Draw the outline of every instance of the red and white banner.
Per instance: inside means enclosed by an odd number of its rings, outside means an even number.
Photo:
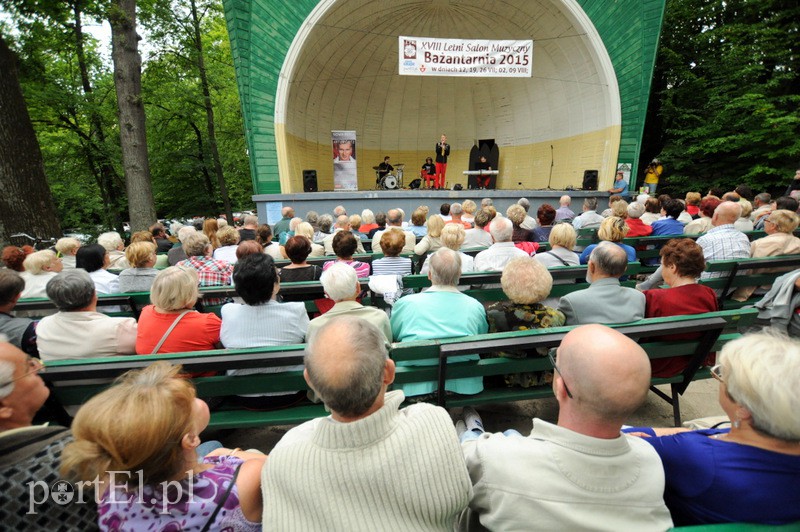
[[[425,37],[399,36],[399,75],[434,76],[484,77],[532,77],[533,40],[489,40],[467,39],[444,39]]]

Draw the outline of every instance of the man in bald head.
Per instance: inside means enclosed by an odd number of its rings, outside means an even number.
[[[373,253],[382,253],[382,249],[380,243],[381,238],[384,232],[390,230],[403,231],[405,239],[405,245],[400,253],[412,253],[416,244],[416,237],[413,232],[404,230],[402,226],[403,222],[403,212],[399,209],[390,209],[386,215],[386,229],[382,231],[377,231],[372,238],[371,247]]]
[[[583,325],[568,333],[557,350],[553,389],[559,405],[557,425],[535,418],[529,436],[467,432],[461,443],[475,491],[469,508],[461,515],[459,530],[666,530],[673,524],[663,500],[664,474],[660,458],[634,437],[620,434],[621,426],[645,400],[650,382],[650,366],[647,356],[640,346],[620,333],[602,325]]]
[[[454,520],[467,506],[471,493],[471,485],[450,416],[445,409],[421,402],[399,410],[404,398],[402,390],[386,392],[395,375],[395,363],[388,358],[385,337],[375,325],[351,316],[339,316],[331,319],[310,336],[305,357],[305,379],[330,410],[331,417],[313,419],[289,431],[274,448],[262,473],[265,528],[281,530],[452,530]]]

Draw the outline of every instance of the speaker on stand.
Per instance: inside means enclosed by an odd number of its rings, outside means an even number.
[[[316,170],[303,170],[303,186],[304,192],[318,192],[317,174]]]

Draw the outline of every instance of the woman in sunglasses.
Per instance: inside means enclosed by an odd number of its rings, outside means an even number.
[[[719,404],[731,421],[730,428],[692,431],[684,428],[652,429],[632,428],[628,432],[639,432],[656,450],[662,459],[666,476],[665,500],[676,526],[729,522],[744,522],[776,525],[800,521],[800,400],[800,343],[779,334],[763,332],[746,336],[726,344],[719,356],[719,364],[712,368],[712,374],[719,382]]]

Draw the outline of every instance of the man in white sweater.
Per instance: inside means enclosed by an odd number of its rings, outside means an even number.
[[[274,448],[262,472],[262,485],[264,505],[263,522],[264,530],[301,531],[355,530],[452,530],[455,518],[469,504],[471,485],[450,416],[444,409],[422,402],[400,410],[404,397],[401,391],[386,392],[395,375],[394,362],[388,358],[385,337],[377,327],[359,318],[337,316],[310,336],[305,361],[305,379],[330,409],[331,417],[313,419],[289,431]]]
[[[462,445],[474,486],[474,495],[459,524],[461,530],[665,530],[673,525],[663,498],[665,479],[661,461],[650,445],[634,436],[620,434],[621,425],[645,401],[650,381],[650,365],[647,355],[635,342],[620,333],[602,325],[585,325],[575,329],[565,336],[557,351],[553,388],[559,407],[557,426],[535,418],[530,435],[482,433],[482,424],[468,419],[471,430],[462,435]]]

